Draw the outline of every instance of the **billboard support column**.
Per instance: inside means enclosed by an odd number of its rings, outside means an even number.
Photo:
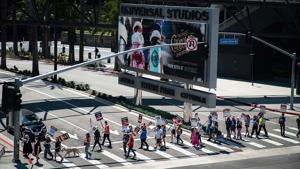
[[[134,92],[135,104],[138,105],[142,105],[142,90],[137,88],[135,88]],[[136,77],[139,77],[143,75],[140,73],[136,73]]]
[[[192,103],[186,102],[184,102],[183,118],[185,123],[187,123],[191,120],[190,119],[192,112]],[[190,84],[185,84],[185,89],[189,89],[188,90],[192,88],[192,85]]]

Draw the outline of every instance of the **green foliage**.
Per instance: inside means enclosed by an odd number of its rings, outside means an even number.
[[[102,22],[107,23],[117,24],[118,20],[118,0],[106,0],[103,8],[101,11],[101,17],[100,17]]]

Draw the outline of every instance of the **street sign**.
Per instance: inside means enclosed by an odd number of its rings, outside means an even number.
[[[233,38],[220,38],[219,43],[221,45],[238,45],[239,43],[239,39]]]
[[[281,104],[280,109],[282,113],[288,112],[287,111],[287,105],[283,104]]]
[[[99,121],[103,119],[102,113],[100,112],[96,112],[95,115],[97,121]]]
[[[198,38],[190,36],[189,38],[188,36],[186,43],[187,43],[186,46],[186,50],[189,51],[197,51],[198,47]]]

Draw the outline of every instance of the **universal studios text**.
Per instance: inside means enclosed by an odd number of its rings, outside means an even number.
[[[209,19],[209,11],[203,8],[202,9],[196,8],[188,8],[164,6],[150,5],[144,6],[146,5],[130,4],[122,4],[120,7],[120,14],[126,16],[141,17],[145,18],[171,20],[184,20],[192,22],[199,22],[199,21],[203,22],[207,22]]]

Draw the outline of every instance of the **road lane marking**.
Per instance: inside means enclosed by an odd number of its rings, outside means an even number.
[[[292,127],[287,127],[290,129],[296,131],[298,131],[298,128]]]
[[[296,136],[296,133],[292,133],[292,132],[285,131],[285,134],[292,136]],[[274,131],[281,132],[280,129],[273,129]]]
[[[283,146],[283,144],[269,139],[260,139],[263,141],[277,146]]]
[[[170,148],[175,150],[179,152],[184,154],[185,155],[193,158],[198,157],[198,155],[188,151],[180,147],[178,147],[174,145],[171,143],[172,144],[168,144],[167,147],[171,147]]]
[[[202,148],[198,150],[205,152],[203,153],[212,154],[214,153],[214,152],[205,148]],[[190,147],[194,147],[190,142],[183,140],[183,144],[184,144]]]
[[[135,151],[137,158],[142,160],[146,162],[153,162],[156,160],[153,160],[150,158],[136,151]],[[123,151],[123,148],[121,148],[119,149]]]
[[[272,133],[268,133],[268,135],[282,140],[295,144],[299,144],[300,142],[289,138],[287,138],[280,136],[277,135]]]
[[[80,158],[81,158],[87,161],[95,166],[95,167],[100,168],[108,168],[109,166],[102,164],[100,161],[96,160],[89,159],[85,158],[85,154],[84,153],[80,153]]]
[[[121,164],[126,166],[127,165],[132,165],[132,163],[128,162],[124,159],[120,158],[120,157],[105,150],[103,150],[102,153],[104,155],[120,163],[121,163]]]
[[[260,148],[265,148],[266,146],[259,144],[255,142],[249,141],[251,140],[243,139],[247,145],[248,144],[249,144],[255,147]]]
[[[202,140],[203,143],[211,146],[219,149],[225,151],[230,152],[234,152],[234,150],[227,147],[222,146],[208,141],[203,139]]]
[[[63,158],[63,160],[61,164],[68,168],[73,169],[81,169],[81,168],[76,166],[76,165],[65,158]],[[56,160],[59,161],[62,159],[60,157],[56,157],[55,161]]]
[[[157,149],[156,151],[154,148],[155,147],[149,146],[149,150],[151,151],[155,151],[155,153],[156,153],[163,157],[171,160],[174,160],[179,159],[169,154],[164,152]]]
[[[55,115],[51,113],[48,114],[68,124],[81,130],[87,133],[89,132],[89,131],[80,127],[79,126],[74,124],[70,122]]]

